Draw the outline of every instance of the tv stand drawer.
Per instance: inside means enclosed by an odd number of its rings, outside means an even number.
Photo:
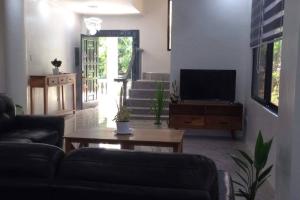
[[[177,115],[173,115],[170,119],[170,125],[171,127],[180,128],[197,128],[197,127],[201,128],[205,126],[205,118],[202,116],[193,116]]]
[[[223,116],[206,116],[206,120],[205,123],[207,128],[217,128],[233,130],[240,130],[242,127],[241,123],[241,119],[239,117]]]

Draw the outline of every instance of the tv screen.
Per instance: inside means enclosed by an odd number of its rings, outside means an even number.
[[[182,100],[217,100],[234,102],[235,100],[236,70],[201,70],[183,69],[180,73],[180,96]]]

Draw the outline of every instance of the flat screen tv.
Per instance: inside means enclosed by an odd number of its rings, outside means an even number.
[[[200,70],[186,69],[182,69],[180,73],[180,96],[182,100],[215,100],[235,102],[236,75],[236,70]]]

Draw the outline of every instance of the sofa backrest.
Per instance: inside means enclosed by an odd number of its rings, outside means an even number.
[[[214,162],[203,156],[198,155],[176,154],[165,154],[129,151],[128,152],[120,151],[107,150],[95,148],[82,148],[71,153],[65,157],[61,164],[58,175],[60,179],[76,181],[100,182],[104,183],[126,185],[176,189],[191,190],[205,191],[214,199],[218,192],[217,185],[217,171]]]
[[[60,148],[50,145],[34,143],[0,143],[0,179],[7,178],[24,178],[47,179],[53,179],[56,173],[58,165],[64,156],[64,152]]]
[[[11,98],[10,98],[4,94],[0,94],[0,133],[3,132],[7,131],[7,130],[11,129],[13,123],[13,119],[15,116],[15,106]]]

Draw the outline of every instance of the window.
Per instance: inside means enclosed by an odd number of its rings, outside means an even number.
[[[168,42],[167,47],[168,51],[171,51],[171,47],[172,47],[171,43],[172,37],[172,0],[168,0],[168,31],[167,29],[168,39],[167,37]]]
[[[254,99],[266,107],[272,110],[277,113],[278,112],[279,98],[280,75],[281,65],[281,56],[282,40],[278,40],[267,44],[263,44],[259,47],[253,49],[253,63],[252,86],[252,98]]]

